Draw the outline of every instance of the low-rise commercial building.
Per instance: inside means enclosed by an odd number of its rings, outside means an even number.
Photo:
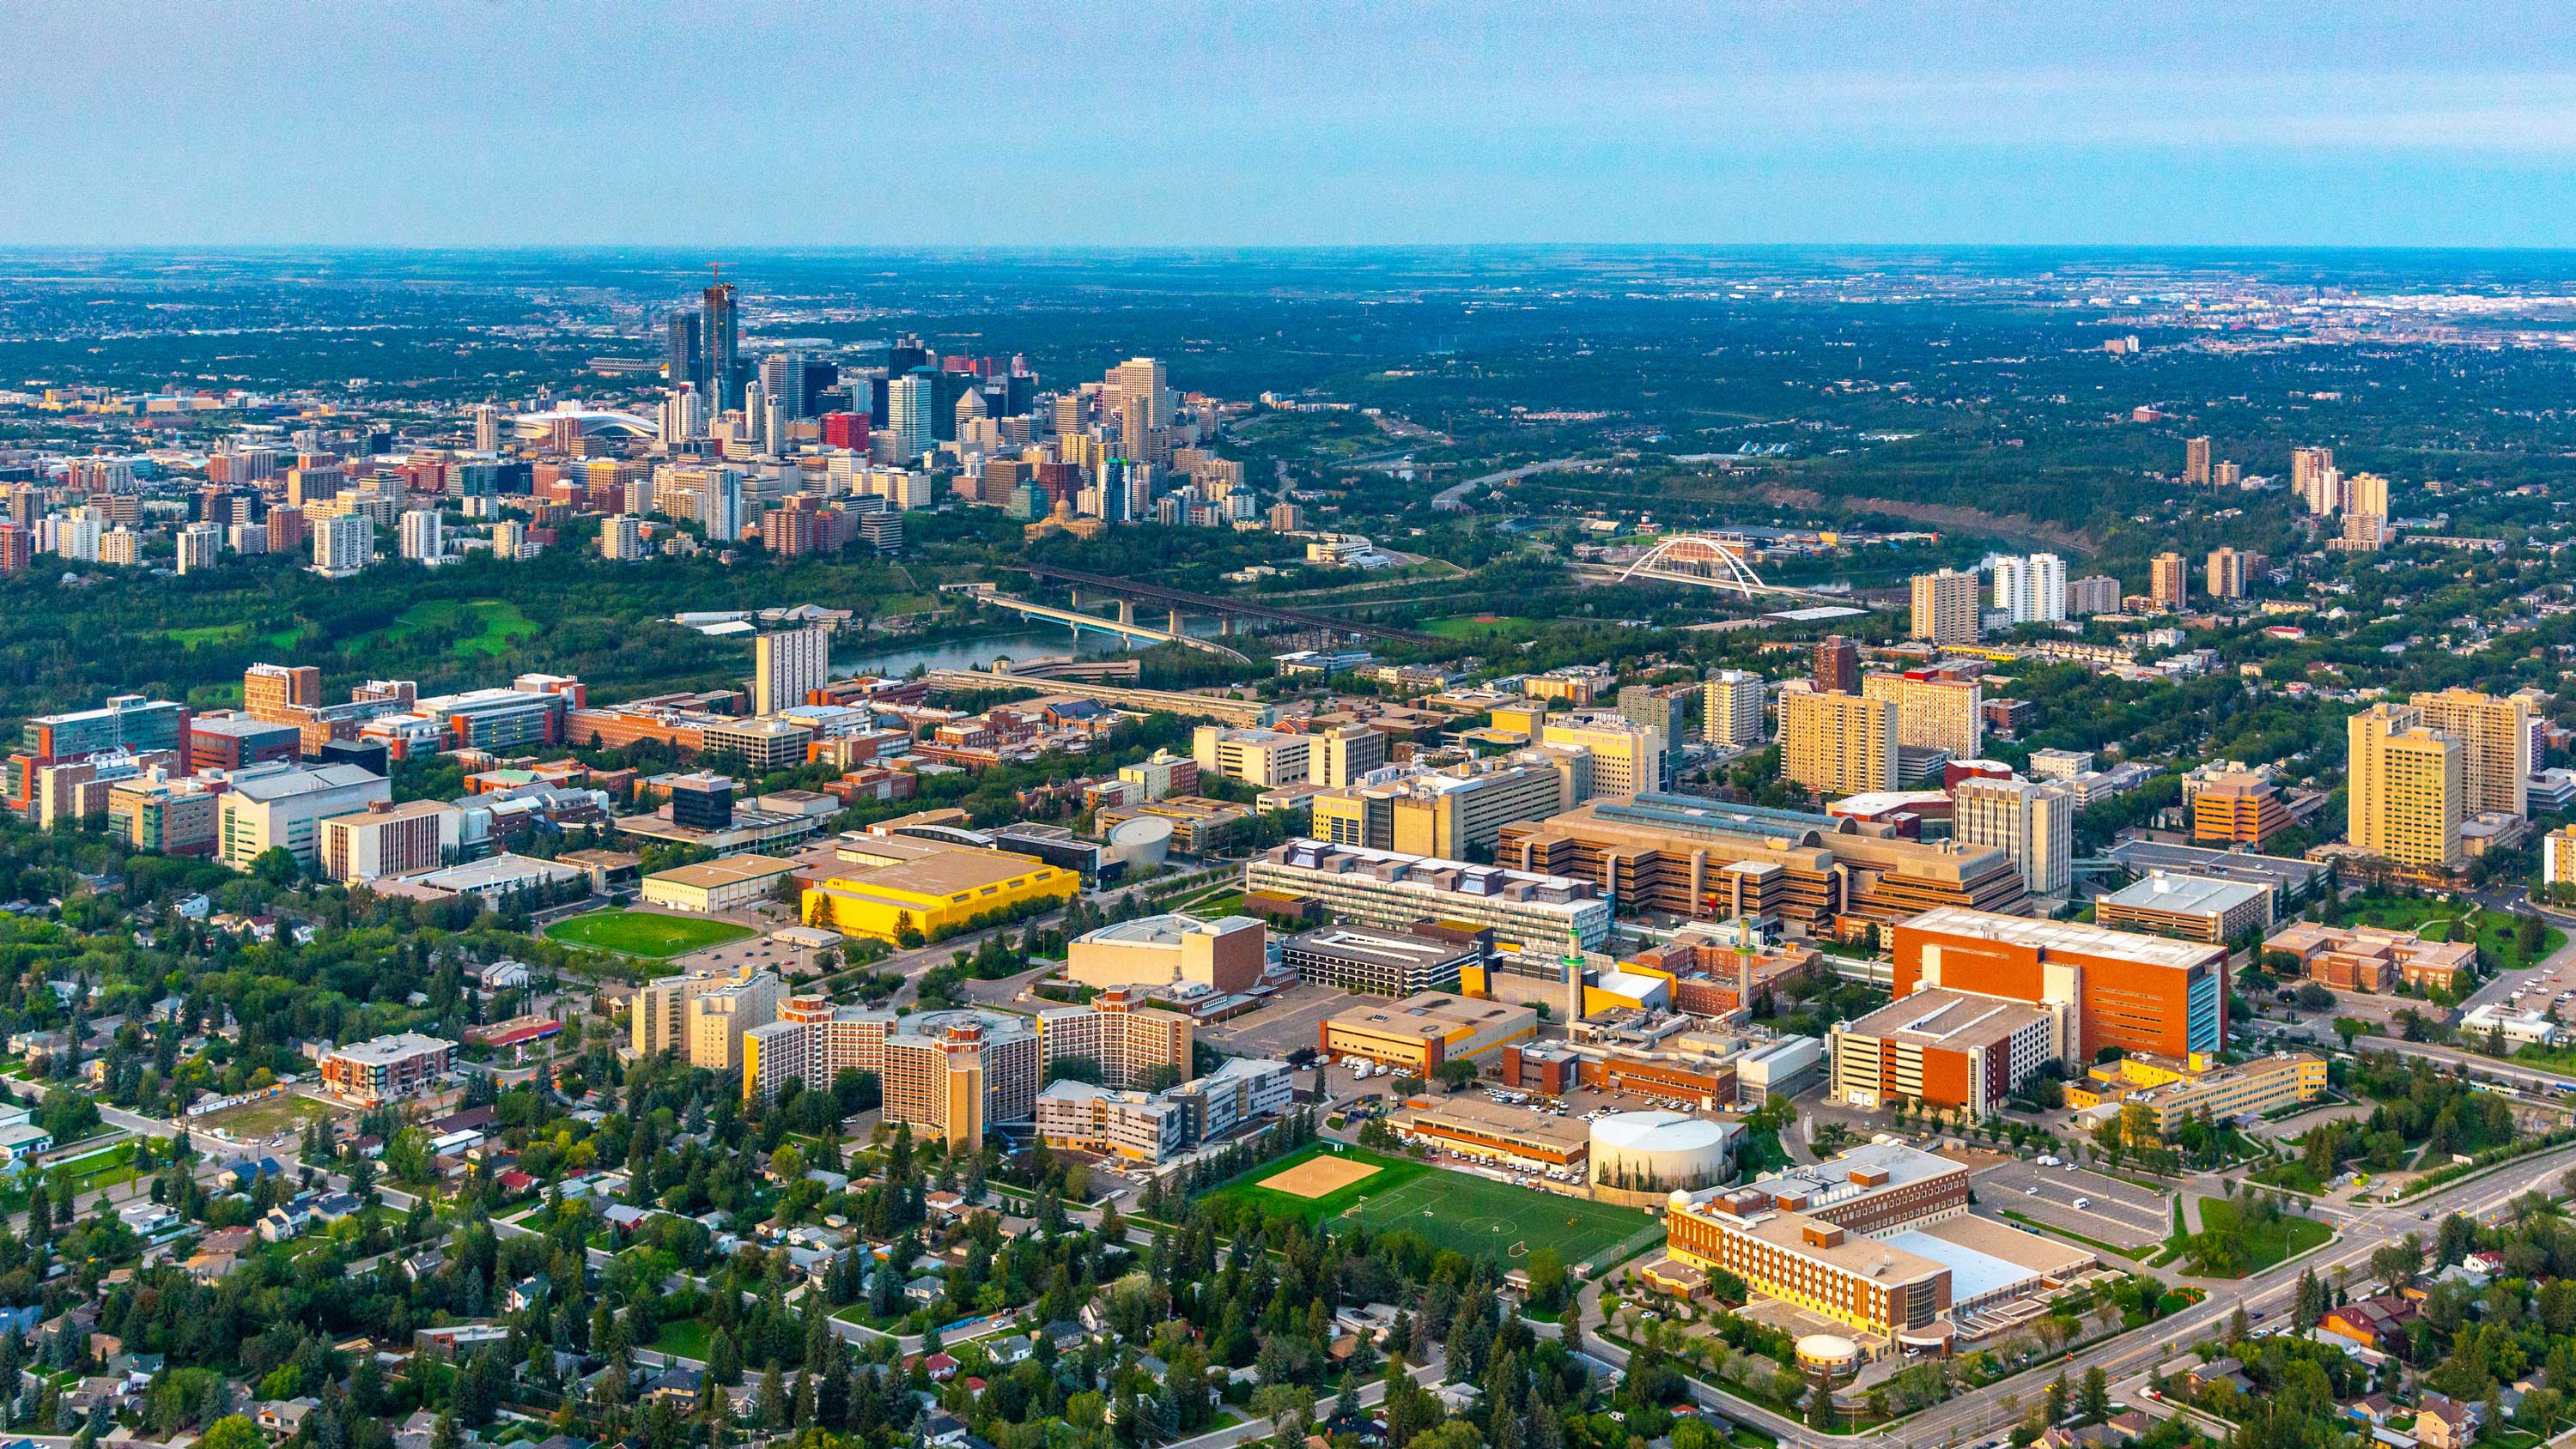
[[[1481,965],[1486,955],[1481,945],[1405,932],[1334,926],[1292,937],[1282,942],[1282,961],[1303,982],[1376,995],[1406,997],[1434,991],[1462,990],[1462,969]]]
[[[1247,863],[1246,889],[1318,900],[1337,922],[1404,929],[1420,921],[1437,919],[1493,928],[1498,946],[1556,948],[1571,941],[1591,950],[1609,937],[1613,907],[1589,882],[1546,873],[1298,840],[1279,847]]]
[[[384,778],[355,765],[326,765],[309,768],[274,763],[235,774],[220,804],[218,858],[237,869],[246,869],[264,850],[281,848],[302,865],[315,864],[321,821],[391,799],[391,784]]]
[[[744,909],[774,897],[796,869],[796,861],[751,852],[662,870],[642,878],[641,894],[644,901],[678,911],[709,913]]]
[[[909,837],[845,838],[837,853],[852,867],[845,873],[838,870],[803,892],[802,917],[807,924],[898,943],[910,935],[933,940],[983,917],[1072,899],[1081,890],[1080,876],[1029,856]]]
[[[346,883],[363,883],[389,876],[413,875],[436,870],[461,846],[464,813],[446,802],[422,800],[398,804],[377,801],[364,810],[325,818],[320,823],[319,863],[326,879]]]
[[[2271,892],[2257,885],[2157,871],[2124,889],[2095,898],[2096,924],[2210,944],[2225,944],[2268,927],[2272,922]]]
[[[1586,1124],[1500,1106],[1480,1097],[1439,1095],[1411,1099],[1390,1118],[1389,1125],[1401,1136],[1458,1155],[1529,1169],[1562,1168],[1584,1161],[1590,1143]]]
[[[2083,1079],[2067,1084],[2067,1105],[2080,1110],[2111,1103],[2148,1109],[2158,1136],[2168,1136],[2190,1120],[2227,1122],[2318,1099],[2328,1087],[2327,1062],[2309,1053],[2280,1052],[2239,1064],[2220,1067],[2204,1056],[2181,1061],[2141,1054],[2091,1066]]]
[[[1249,990],[1259,982],[1266,965],[1267,933],[1262,922],[1245,916],[1228,916],[1211,922],[1173,913],[1110,924],[1074,938],[1068,945],[1068,978],[1079,984],[1101,988],[1135,986],[1151,990],[1188,982],[1231,994]]]
[[[1354,1006],[1328,1018],[1319,1026],[1319,1047],[1329,1059],[1362,1056],[1426,1078],[1446,1061],[1473,1059],[1534,1034],[1538,1015],[1533,1008],[1433,992],[1390,1003]]]
[[[2306,979],[2335,989],[2383,993],[2400,984],[2416,990],[2454,992],[2477,963],[2475,942],[2426,941],[2419,931],[2403,931],[2365,925],[2345,928],[2295,920],[2265,940],[2262,951],[2269,962],[2277,952],[2293,958]]]
[[[455,1042],[407,1032],[372,1039],[333,1051],[321,1059],[321,1077],[327,1089],[348,1100],[368,1105],[415,1096],[454,1069]]]

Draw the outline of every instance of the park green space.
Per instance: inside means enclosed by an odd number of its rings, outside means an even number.
[[[1424,626],[1426,631],[1444,639],[1465,640],[1489,633],[1503,633],[1517,635],[1532,633],[1539,627],[1537,621],[1518,616],[1478,614],[1451,616],[1432,621]]]
[[[2445,901],[2429,896],[2370,895],[2348,902],[2336,917],[2348,923],[2360,923],[2400,930],[2419,929],[2428,941],[2474,940],[2488,960],[2507,970],[2532,965],[2562,947],[2567,939],[2563,930],[2546,928],[2538,951],[2526,955],[2516,939],[2516,920],[2512,913],[2478,908],[2473,902]]]
[[[337,1113],[329,1103],[293,1092],[286,1093],[209,1114],[199,1120],[206,1126],[219,1129],[239,1140],[271,1136],[290,1131],[300,1132],[309,1123],[334,1117]]]
[[[566,944],[651,959],[664,959],[755,936],[753,929],[726,921],[631,910],[609,909],[573,917],[546,927],[545,936]]]
[[[2203,1232],[2238,1238],[2246,1250],[2249,1274],[2260,1272],[2327,1242],[2332,1236],[2332,1228],[2324,1222],[2285,1213],[2269,1225],[2249,1232],[2241,1225],[2236,1203],[2230,1199],[2203,1197],[2198,1202]]]
[[[1478,1257],[1518,1260],[1536,1246],[1554,1246],[1568,1265],[1598,1258],[1652,1224],[1645,1212],[1540,1191],[1343,1145],[1336,1156],[1377,1166],[1379,1172],[1319,1197],[1307,1198],[1267,1188],[1259,1184],[1315,1156],[1331,1153],[1334,1144],[1316,1143],[1286,1157],[1266,1163],[1206,1193],[1209,1198],[1253,1202],[1267,1214],[1299,1217],[1331,1227],[1350,1225],[1381,1231],[1400,1228],[1421,1236],[1435,1246]]]
[[[498,656],[538,634],[540,628],[512,602],[496,599],[469,600],[436,599],[422,601],[411,606],[378,633],[389,643],[410,643],[423,634],[449,639],[449,652],[461,656]]]

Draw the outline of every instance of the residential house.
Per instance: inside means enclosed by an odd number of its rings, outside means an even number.
[[[2419,1443],[2427,1449],[2466,1449],[2476,1438],[2483,1416],[2480,1405],[2459,1402],[2440,1394],[2427,1392],[2422,1396],[2413,1431]]]
[[[2357,1301],[2329,1310],[2318,1324],[2319,1329],[2370,1349],[2385,1350],[2400,1346],[2405,1338],[2408,1325],[2418,1313],[2417,1305],[2408,1299],[2392,1294]]]
[[[274,1442],[281,1442],[300,1433],[307,1418],[319,1405],[318,1400],[308,1396],[280,1401],[262,1401],[256,1406],[255,1423]]]

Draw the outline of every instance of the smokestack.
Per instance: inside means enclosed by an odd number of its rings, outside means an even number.
[[[1569,928],[1569,949],[1566,959],[1568,992],[1567,1003],[1567,1021],[1569,1034],[1575,1024],[1583,1020],[1583,951],[1579,932]]]

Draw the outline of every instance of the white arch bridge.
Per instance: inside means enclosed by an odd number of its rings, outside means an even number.
[[[1748,540],[1737,534],[1679,535],[1662,541],[1620,574],[1621,583],[1641,579],[1684,584],[1738,593],[1746,597],[1773,592],[1794,592],[1766,584],[1745,558],[1753,549]]]

